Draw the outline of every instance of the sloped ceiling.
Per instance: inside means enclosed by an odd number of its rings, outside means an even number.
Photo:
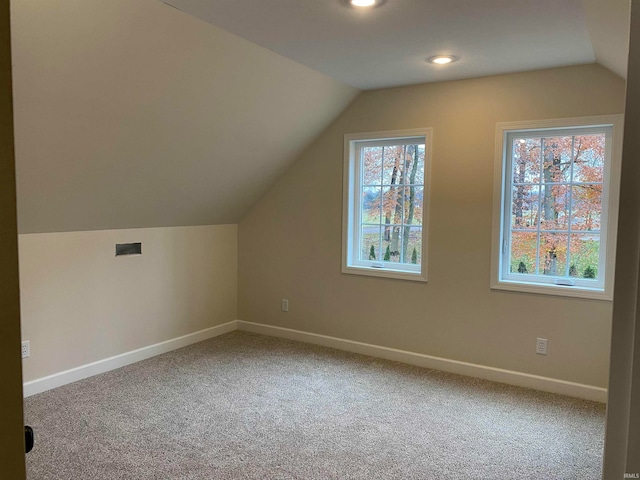
[[[24,233],[163,226],[235,223],[328,123],[354,98],[358,90],[154,0],[21,0],[12,2],[12,35],[19,232]]]
[[[622,77],[626,79],[630,28],[630,0],[584,0],[584,6],[588,28],[596,60],[600,64]]]

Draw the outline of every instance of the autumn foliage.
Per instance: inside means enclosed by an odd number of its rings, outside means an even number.
[[[591,134],[553,137],[514,138],[512,144],[511,196],[510,272],[514,273],[597,278],[601,227],[602,196],[605,150],[605,134]]]
[[[399,145],[369,146],[362,148],[361,160],[362,188],[361,254],[363,259],[375,257],[385,261],[420,264],[421,250],[424,190],[424,175],[425,149],[423,144],[397,144]]]

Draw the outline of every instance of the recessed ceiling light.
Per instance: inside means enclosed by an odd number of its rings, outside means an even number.
[[[358,8],[377,7],[381,5],[387,1],[385,0],[340,0],[345,6]]]
[[[451,55],[436,55],[438,56],[433,56],[428,58],[427,60],[429,63],[443,65],[455,62],[459,60],[459,58],[455,56]]]

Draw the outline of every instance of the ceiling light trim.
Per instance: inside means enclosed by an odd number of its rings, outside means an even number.
[[[339,1],[342,5],[352,9],[363,10],[371,9],[379,7],[386,3],[387,0],[375,0],[375,3],[369,6],[361,6],[355,5],[351,3],[351,0],[339,0]]]
[[[426,61],[431,64],[440,65],[447,65],[459,61],[460,57],[453,55],[437,55],[426,58]]]

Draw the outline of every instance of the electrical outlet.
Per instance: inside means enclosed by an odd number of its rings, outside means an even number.
[[[30,356],[30,342],[28,341],[23,341],[21,347],[21,355],[22,359],[27,358]]]
[[[536,343],[536,353],[542,355],[547,355],[547,344],[548,340],[544,338],[537,338]]]
[[[289,311],[289,303],[288,299],[282,299],[282,306],[281,304],[282,311],[287,312]]]

